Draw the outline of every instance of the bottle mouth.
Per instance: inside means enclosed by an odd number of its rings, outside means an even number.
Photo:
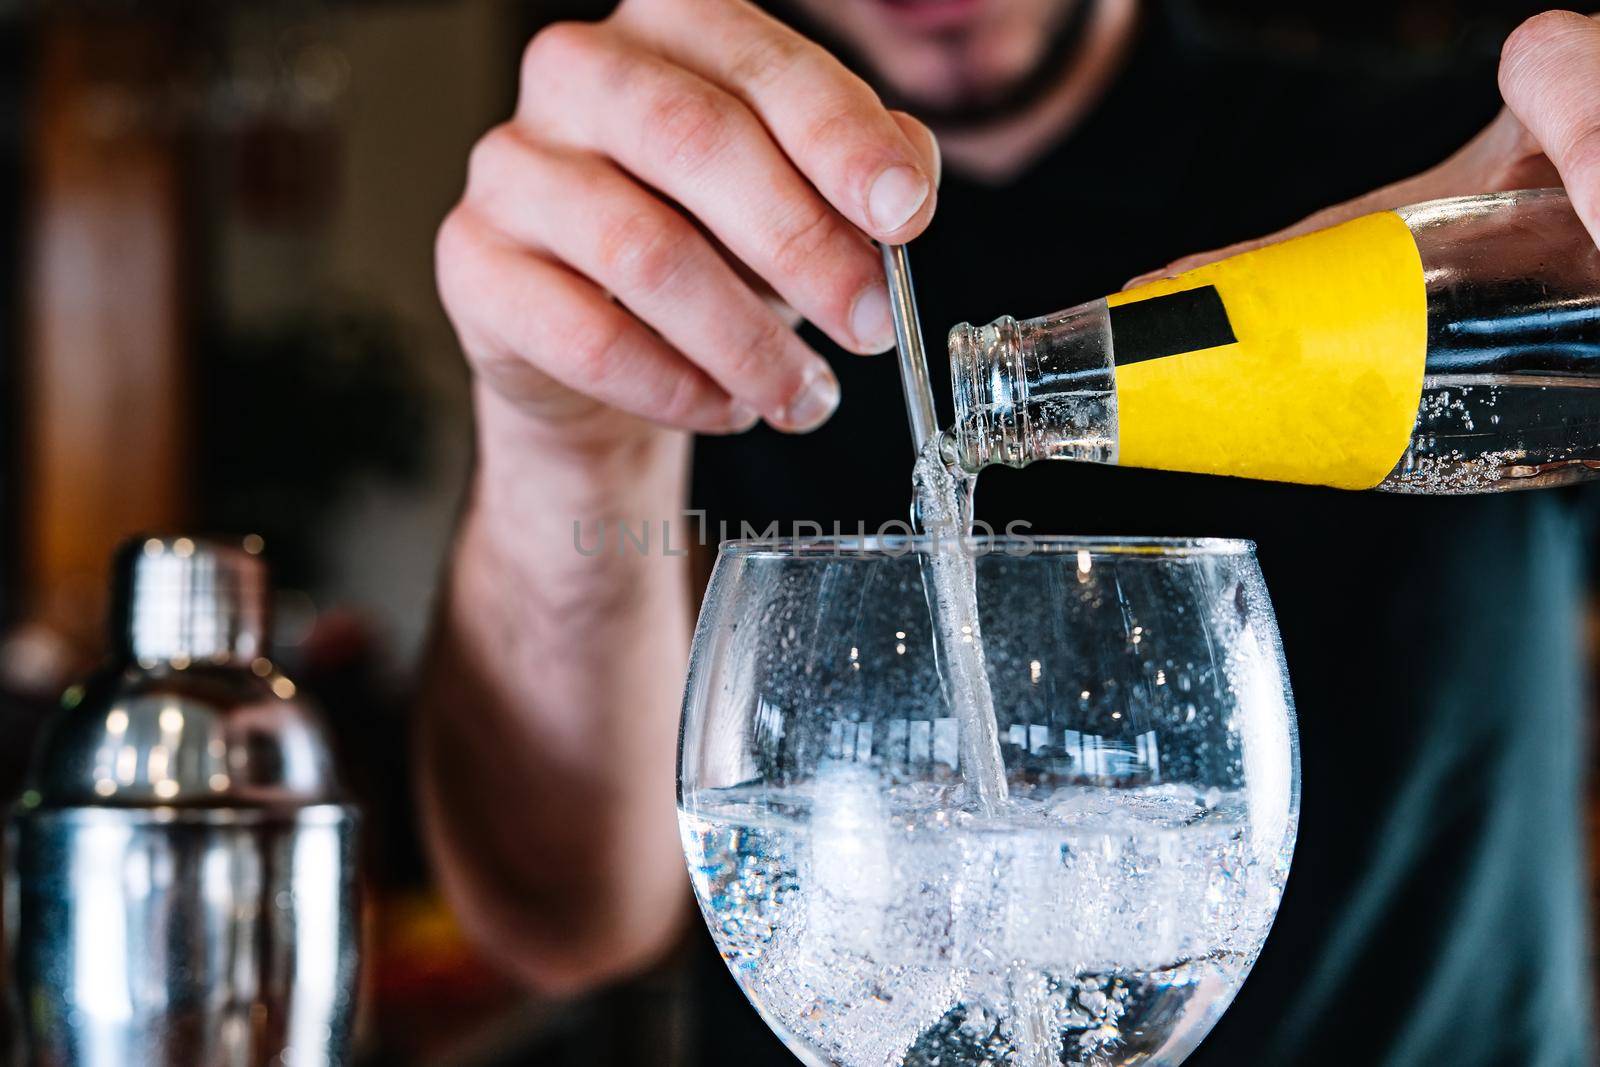
[[[979,328],[964,322],[950,329],[947,341],[954,403],[953,452],[961,466],[971,472],[995,462],[1014,464],[1024,461],[1019,444],[1025,437],[1025,377],[1021,372],[1021,332],[1015,319],[1007,315]]]
[[[951,328],[947,336],[947,346],[954,407],[954,419],[951,429],[945,436],[945,448],[964,469],[973,470],[979,466],[973,453],[973,441],[983,437],[980,426],[973,426],[974,421],[982,418],[976,399],[977,390],[974,368],[978,358],[978,329],[965,321]]]

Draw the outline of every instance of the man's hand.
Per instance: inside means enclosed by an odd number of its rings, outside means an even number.
[[[1533,187],[1564,186],[1582,222],[1600,245],[1600,21],[1569,11],[1549,11],[1526,20],[1506,39],[1497,76],[1505,107],[1490,125],[1451,157],[1430,170],[1314,214],[1277,233],[1186,258],[1129,282],[1130,286],[1371,213],[1437,198]]]
[[[759,418],[790,432],[815,428],[833,412],[840,388],[827,363],[793,331],[801,314],[847,348],[864,353],[888,348],[893,335],[880,260],[870,238],[904,241],[922,231],[933,211],[939,161],[931,133],[909,117],[886,110],[871,90],[826,53],[741,0],[626,0],[605,23],[553,25],[527,46],[517,114],[475,146],[464,197],[440,229],[437,251],[440,290],[476,375],[478,464],[419,688],[419,797],[435,870],[461,921],[483,950],[536,988],[568,994],[649,964],[678,937],[687,896],[673,803],[675,732],[693,612],[688,561],[653,539],[645,551],[578,551],[576,538],[619,537],[619,522],[663,530],[686,506],[688,433],[742,431]]]
[[[838,383],[825,360],[799,339],[792,326],[803,315],[849,351],[872,354],[892,345],[893,334],[881,263],[868,237],[901,242],[918,235],[932,216],[940,161],[932,133],[908,115],[885,109],[871,89],[827,53],[743,0],[628,0],[599,24],[562,23],[545,29],[526,47],[517,114],[482,138],[472,154],[465,196],[442,225],[436,250],[440,289],[469,359],[499,400],[540,422],[599,414],[588,426],[615,420],[606,407],[669,426],[708,433],[740,432],[762,418],[783,431],[808,431],[826,420],[838,403]]]

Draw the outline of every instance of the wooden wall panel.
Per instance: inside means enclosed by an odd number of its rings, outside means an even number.
[[[21,423],[23,436],[22,583],[27,613],[86,646],[99,640],[107,559],[117,540],[139,530],[169,528],[183,522],[186,471],[185,315],[182,294],[182,179],[178,135],[162,117],[161,94],[169,85],[169,48],[158,25],[78,17],[47,22],[40,30],[30,128],[26,356]]]
[[[18,20],[0,21],[0,265],[0,383],[0,627],[14,620],[18,611],[17,578],[20,563],[18,542],[20,505],[18,484],[21,436],[16,422],[21,406],[18,390],[21,361],[21,288],[16,267],[22,261],[21,232],[23,217],[23,105],[30,66],[25,26]]]

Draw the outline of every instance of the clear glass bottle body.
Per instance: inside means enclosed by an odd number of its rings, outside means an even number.
[[[1568,484],[1600,474],[1600,253],[1560,190],[1531,190],[1427,202],[1396,211],[1416,242],[1426,294],[1426,356],[1421,392],[1409,443],[1377,488],[1393,492],[1451,494]],[[1108,301],[1100,300],[1024,322],[1005,317],[981,328],[962,324],[949,334],[956,416],[950,448],[970,470],[994,463],[1020,465],[1047,458],[1119,463],[1117,370]]]

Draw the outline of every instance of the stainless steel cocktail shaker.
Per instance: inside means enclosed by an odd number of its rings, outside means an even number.
[[[190,1067],[338,1064],[347,1060],[357,972],[356,812],[343,803],[323,726],[267,656],[267,568],[242,547],[183,538],[151,539],[126,545],[117,562],[111,663],[66,697],[48,725],[8,828],[7,928],[24,1063],[39,1065]]]

